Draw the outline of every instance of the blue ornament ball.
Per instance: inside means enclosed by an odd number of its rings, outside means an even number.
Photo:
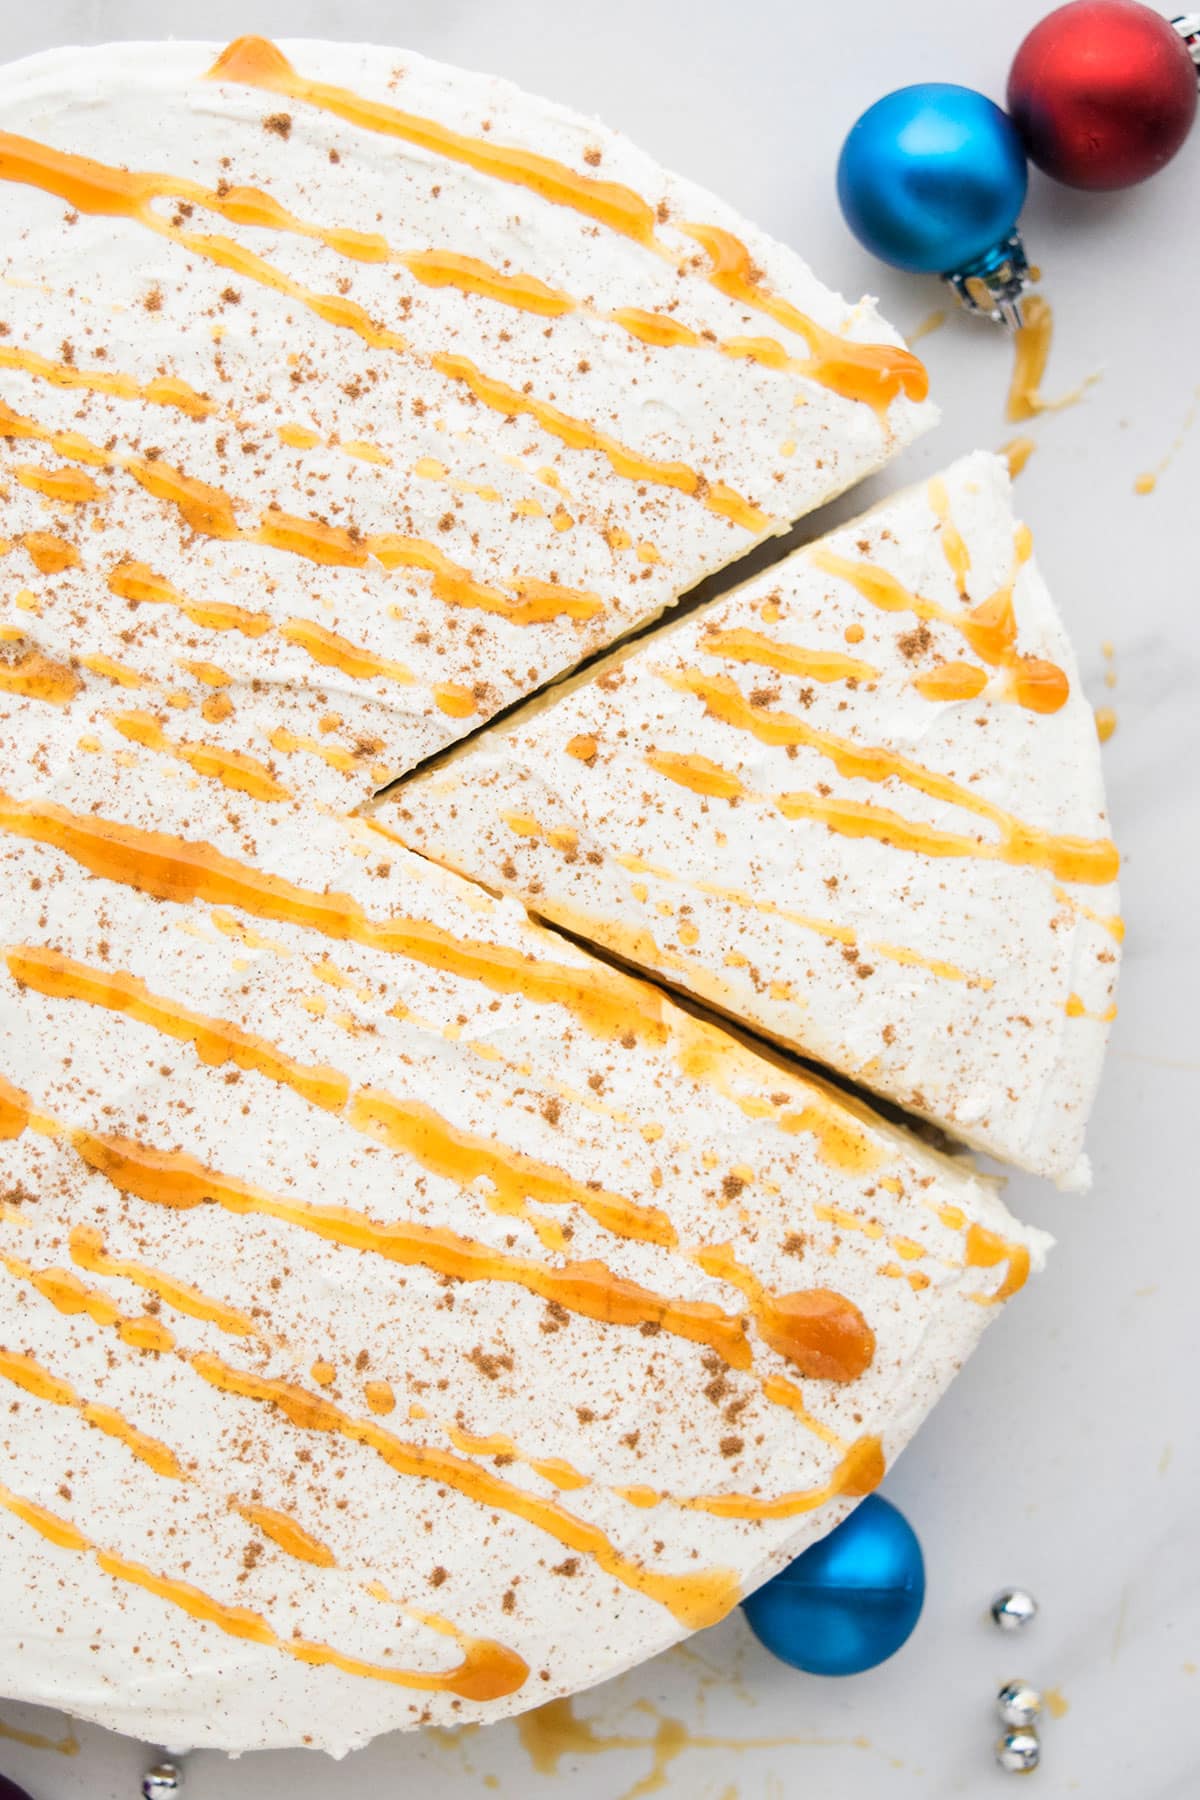
[[[902,1514],[887,1501],[874,1494],[865,1498],[840,1526],[789,1564],[742,1603],[749,1625],[766,1648],[785,1663],[811,1673],[832,1676],[852,1675],[873,1668],[897,1652],[911,1635],[921,1613],[925,1590],[924,1562],[918,1538]]]
[[[852,127],[840,155],[837,180],[839,201],[848,225],[860,242],[880,260],[910,272],[947,274],[967,269],[1005,241],[1014,228],[1026,195],[1028,172],[1022,144],[1012,121],[998,106],[977,91],[953,84],[925,83],[899,89],[873,104]]]

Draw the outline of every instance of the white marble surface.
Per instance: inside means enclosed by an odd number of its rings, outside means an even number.
[[[1196,395],[1196,294],[1200,284],[1200,128],[1176,165],[1147,190],[1101,199],[1066,194],[1035,177],[1024,229],[1059,319],[1048,390],[1100,375],[1082,403],[1028,427],[1039,446],[1017,489],[1097,703],[1115,705],[1119,729],[1105,751],[1129,928],[1119,1019],[1091,1139],[1097,1184],[1087,1200],[1061,1198],[1032,1179],[1010,1183],[1010,1205],[1060,1238],[1049,1272],[993,1327],[976,1359],[886,1484],[924,1538],[930,1579],[926,1614],[905,1653],[873,1674],[837,1684],[804,1678],[769,1660],[736,1617],[681,1650],[580,1699],[575,1710],[607,1744],[539,1771],[513,1725],[458,1737],[388,1738],[340,1766],[300,1752],[242,1760],[197,1755],[186,1772],[190,1800],[315,1800],[438,1793],[440,1800],[626,1800],[656,1792],[672,1800],[923,1800],[1004,1793],[1009,1780],[991,1765],[991,1693],[1015,1674],[1060,1689],[1070,1709],[1045,1727],[1039,1800],[1184,1800],[1200,1791],[1200,1308],[1200,1215],[1187,1133],[1200,1105],[1195,882],[1200,754],[1200,599],[1195,530],[1200,482],[1200,423],[1148,495],[1134,496],[1134,477],[1167,455]],[[907,331],[941,301],[936,285],[887,276],[855,248],[836,214],[832,174],[841,135],[860,109],[892,85],[940,76],[1002,94],[1006,65],[1039,0],[971,10],[940,0],[859,0],[853,7],[808,0],[445,0],[205,0],[8,0],[0,52],[14,57],[51,44],[164,34],[227,37],[248,29],[405,42],[429,54],[496,71],[602,116],[796,245],[831,284],[880,292],[889,317]],[[1011,354],[1000,334],[956,318],[924,342],[944,425],[886,477],[888,486],[1014,433],[1002,415]],[[41,1800],[134,1800],[145,1759],[143,1747],[87,1729],[71,1758],[0,1739],[0,1768]],[[982,1620],[991,1590],[1013,1579],[1033,1587],[1043,1615],[1022,1639],[1003,1638]],[[59,1737],[65,1721],[0,1704],[4,1725]]]

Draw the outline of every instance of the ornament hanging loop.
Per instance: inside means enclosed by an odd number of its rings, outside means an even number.
[[[944,274],[941,279],[951,288],[960,304],[969,311],[1003,324],[1014,330],[1022,326],[1021,301],[1032,279],[1029,263],[1019,233],[1014,230],[1004,241],[963,268]]]
[[[1173,27],[1183,40],[1194,62],[1197,66],[1198,79],[1200,79],[1200,13],[1193,13],[1174,17],[1171,21]]]

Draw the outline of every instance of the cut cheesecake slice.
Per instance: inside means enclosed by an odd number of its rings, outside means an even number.
[[[0,71],[0,439],[5,497],[1,620],[120,713],[190,712],[188,739],[266,762],[277,785],[347,806],[669,605],[694,583],[870,472],[933,420],[923,367],[867,302],[848,306],[790,252],[603,126],[497,81],[384,48],[243,38],[231,45],[133,44],[51,52]]]
[[[1122,934],[1096,732],[1063,627],[1011,509],[1008,477],[1000,459],[978,453],[624,651],[475,740],[445,765],[407,784],[384,813],[412,847],[525,901],[533,909],[981,1148],[1069,1187],[1087,1184],[1083,1137],[1108,1035]]]
[[[714,1620],[871,1490],[1048,1241],[1012,1221],[989,1184],[804,1073],[529,921],[523,910],[407,852],[383,825],[229,790],[80,714],[81,697],[62,708],[11,700],[0,734],[0,1567],[10,1604],[0,1620],[0,1691],[159,1742],[239,1751],[304,1743],[341,1753],[391,1728],[492,1719],[589,1685]]]

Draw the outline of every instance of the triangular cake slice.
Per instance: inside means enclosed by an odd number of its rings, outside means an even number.
[[[792,253],[595,121],[522,93],[508,83],[384,48],[243,38],[231,45],[129,44],[48,53],[0,72],[0,431],[5,497],[3,622],[121,710],[191,710],[189,740],[266,761],[277,784],[350,805],[669,605],[687,588],[875,469],[933,420],[923,367],[867,302],[846,305]]]
[[[871,1490],[1048,1242],[1013,1222],[989,1184],[803,1072],[533,923],[523,909],[407,852],[381,824],[231,791],[95,719],[23,699],[0,730],[0,1563],[9,1604],[0,1621],[0,1690],[159,1742],[240,1750],[305,1743],[340,1753],[392,1728],[493,1719],[594,1683],[715,1619]]]
[[[1087,1182],[1082,1140],[1109,1030],[1122,932],[1096,733],[1066,635],[1012,508],[1005,465],[982,452],[886,504],[545,696],[405,788],[385,814],[415,849],[524,900],[532,909],[972,1143],[1069,1187]]]

